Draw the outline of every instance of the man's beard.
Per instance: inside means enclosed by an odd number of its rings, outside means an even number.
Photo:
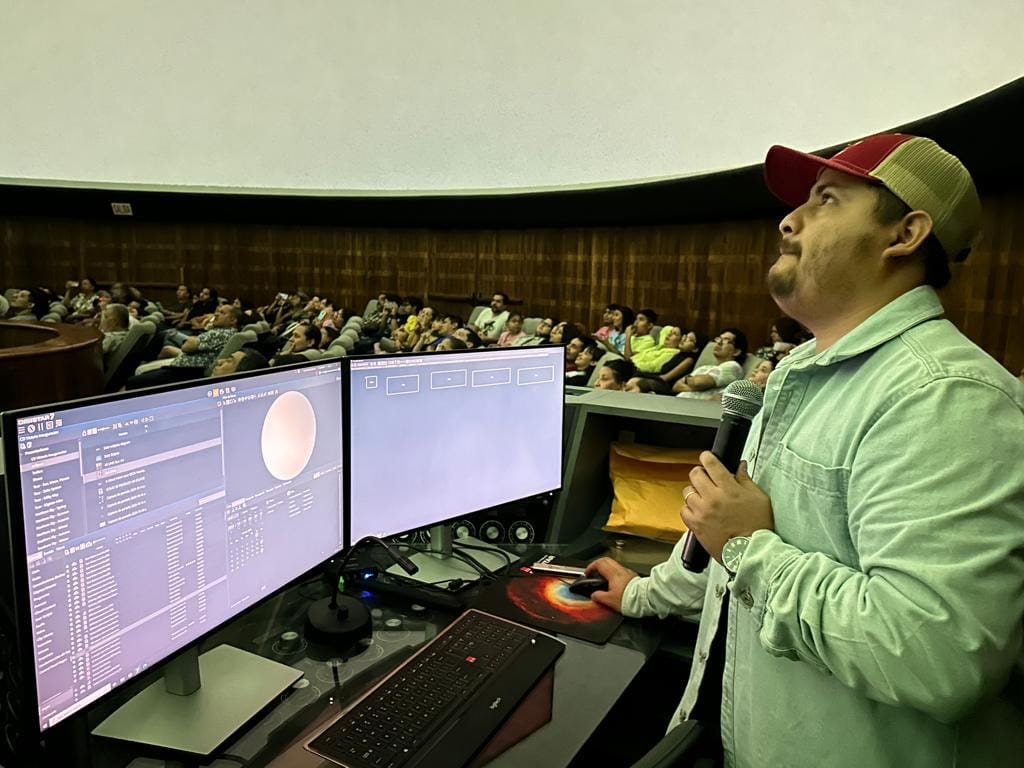
[[[796,270],[791,270],[788,272],[781,272],[770,269],[767,275],[767,285],[770,293],[774,299],[785,299],[790,297],[794,292],[796,288]]]

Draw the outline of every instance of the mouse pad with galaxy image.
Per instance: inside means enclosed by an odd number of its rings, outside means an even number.
[[[547,631],[563,634],[594,643],[605,643],[623,622],[622,615],[583,596],[571,593],[568,588],[573,578],[541,574],[513,576],[496,582],[486,589],[473,604],[475,608]]]

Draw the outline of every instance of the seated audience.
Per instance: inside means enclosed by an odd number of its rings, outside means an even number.
[[[527,338],[522,329],[523,325],[523,315],[518,312],[510,312],[506,320],[504,329],[497,339],[496,346],[501,347],[506,347],[513,346],[518,340]]]
[[[309,349],[317,349],[321,343],[322,335],[320,329],[310,323],[301,323],[294,328],[289,338],[280,351],[270,362],[271,367],[284,364],[281,359],[287,356],[297,355]]]
[[[724,328],[714,340],[713,352],[715,363],[697,367],[694,371],[675,382],[673,389],[681,397],[704,399],[712,399],[720,394],[727,385],[743,376],[742,364],[746,357],[746,336],[736,328]]]
[[[583,346],[575,356],[573,363],[574,369],[566,371],[565,378],[565,383],[580,386],[587,386],[595,366],[605,353],[604,349],[600,347],[594,338],[579,338],[572,343],[580,342]]]
[[[525,335],[514,342],[514,346],[538,346],[550,344],[550,336],[554,323],[551,318],[543,318],[538,324],[533,335]]]
[[[776,364],[800,343],[803,330],[795,320],[786,316],[780,316],[771,327],[769,335],[769,343],[756,351],[755,355]]]
[[[636,354],[640,353],[655,346],[658,340],[652,337],[651,332],[657,321],[657,313],[651,309],[643,309],[638,312],[633,323],[626,328],[623,355],[628,358],[632,358]]]
[[[693,350],[686,351],[680,348],[684,338],[680,328],[673,326],[664,326],[660,332],[660,336],[656,344],[632,355],[631,359],[639,372],[661,375],[664,369],[671,364],[673,368],[689,355],[694,356]]]
[[[448,351],[465,350],[469,349],[467,342],[455,337],[445,337],[436,349],[436,351]]]
[[[229,339],[238,329],[242,311],[228,304],[219,306],[215,314],[211,329],[189,338],[183,343],[179,352],[169,364],[157,369],[133,376],[126,383],[126,390],[203,377],[205,371],[214,361]]]
[[[452,334],[452,338],[463,342],[468,349],[476,349],[483,346],[483,342],[479,335],[474,331],[467,327],[463,327],[458,329]]]
[[[489,307],[484,309],[477,317],[470,327],[477,332],[486,345],[497,343],[510,313],[507,307],[508,295],[497,291],[493,296]]]
[[[86,276],[77,281],[68,281],[65,285],[65,293],[62,300],[69,313],[65,318],[66,322],[75,322],[79,319],[92,316],[94,312],[93,302],[96,296],[96,282],[90,277]],[[72,297],[73,288],[79,288],[78,292]]]
[[[267,368],[269,364],[266,358],[256,350],[249,348],[243,348],[225,357],[220,357],[216,359],[211,367],[211,376],[216,377],[253,370]]]
[[[630,307],[622,305],[615,308],[612,313],[612,328],[605,340],[595,336],[599,342],[609,351],[619,354],[623,354],[625,349],[626,328],[632,325],[635,319],[635,313]]]
[[[671,385],[657,377],[647,376],[633,376],[622,389],[627,392],[667,395],[671,396],[673,394]]]
[[[613,390],[622,390],[627,382],[635,375],[635,367],[629,359],[618,358],[604,361],[600,369],[595,387],[600,389]]]
[[[38,310],[35,306],[32,292],[28,290],[23,289],[17,291],[11,301],[7,319],[8,321],[21,322],[36,322],[47,312]]]
[[[763,391],[765,390],[769,376],[774,369],[774,365],[772,361],[766,359],[761,362],[750,371],[746,377],[749,380],[753,382]]]
[[[610,302],[603,311],[601,325],[593,335],[597,340],[602,341],[607,340],[609,335],[613,329],[614,321],[614,311],[619,308],[619,305]]]
[[[99,329],[103,335],[101,347],[105,368],[113,354],[128,334],[130,316],[128,308],[121,304],[110,303],[106,306],[101,315]]]

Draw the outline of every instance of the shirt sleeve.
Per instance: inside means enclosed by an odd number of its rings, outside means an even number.
[[[650,616],[666,617],[672,615],[688,618],[699,618],[707,585],[708,569],[701,573],[691,573],[682,567],[683,537],[674,547],[671,555],[666,561],[655,566],[648,577],[635,578],[626,585],[621,606],[623,615],[635,618]]]
[[[736,361],[729,361],[714,368],[710,372],[715,381],[716,388],[723,388],[742,377],[743,373],[742,367]]]
[[[859,445],[850,470],[846,508],[849,533],[860,559],[859,567],[848,567],[819,552],[802,552],[769,530],[754,533],[732,588],[754,613],[760,644],[771,654],[812,664],[875,701],[915,708],[944,723],[963,718],[981,698],[1002,688],[1022,644],[1021,621],[1024,610],[1024,478],[1018,464],[1024,437],[1024,411],[1005,393],[981,381],[952,377],[913,390],[879,415]],[[829,514],[829,510],[793,509],[791,515]]]

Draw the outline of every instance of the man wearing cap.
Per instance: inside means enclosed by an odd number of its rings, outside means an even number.
[[[946,321],[936,290],[950,279],[948,261],[963,261],[980,231],[980,204],[972,180],[960,161],[926,138],[888,133],[859,141],[828,160],[779,147],[770,149],[764,167],[769,189],[795,209],[780,222],[780,255],[768,274],[769,289],[781,309],[811,330],[815,338],[795,349],[769,377],[762,410],[753,423],[744,453],[748,465],[734,477],[708,452],[691,475],[681,516],[715,561],[699,576],[681,568],[681,545],[645,579],[604,558],[589,566],[609,580],[610,589],[593,597],[629,616],[700,614],[701,622],[687,689],[669,728],[694,717],[719,734],[726,764],[740,766],[1020,766],[1024,749],[1022,622],[1024,615],[1024,475],[1019,464],[1024,437],[1024,386]]]

